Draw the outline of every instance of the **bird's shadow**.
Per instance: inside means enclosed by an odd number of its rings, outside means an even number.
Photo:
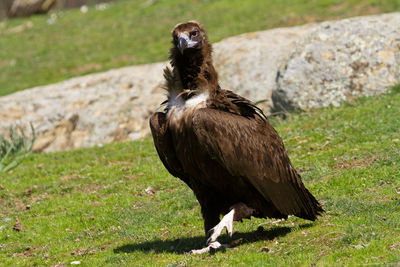
[[[127,244],[114,249],[114,253],[131,253],[137,251],[148,253],[152,252],[161,253],[167,252],[177,254],[182,254],[186,253],[192,249],[198,249],[205,246],[205,236],[197,236],[195,237],[188,237],[171,240],[162,240],[158,239],[135,244]],[[307,223],[294,227],[282,226],[274,227],[268,230],[263,230],[260,228],[255,231],[243,233],[235,232],[231,239],[226,235],[220,236],[218,240],[221,243],[226,243],[233,247],[262,240],[272,240],[275,238],[284,236],[296,229],[303,229],[311,227],[313,223]]]

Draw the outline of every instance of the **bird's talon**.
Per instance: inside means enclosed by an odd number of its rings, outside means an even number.
[[[211,228],[211,229],[207,231],[207,235],[210,236],[213,234],[214,230],[214,228]]]

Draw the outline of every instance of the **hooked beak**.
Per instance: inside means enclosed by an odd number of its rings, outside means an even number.
[[[189,36],[187,34],[183,33],[182,33],[179,35],[178,44],[177,46],[182,55],[184,51],[187,48],[194,48],[198,43],[198,42],[190,40]]]

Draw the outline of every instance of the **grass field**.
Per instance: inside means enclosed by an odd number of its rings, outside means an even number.
[[[52,15],[37,16],[0,22],[0,96],[34,86],[53,83],[71,77],[104,70],[111,68],[166,60],[170,41],[170,31],[176,23],[192,19],[200,20],[206,27],[213,43],[225,37],[247,32],[319,21],[359,15],[396,11],[400,10],[400,0],[346,0],[320,0],[316,1],[296,0],[270,0],[266,1],[250,0],[221,0],[217,1],[201,0],[178,1],[180,0],[158,1],[148,6],[149,0],[131,0],[116,2],[103,12],[91,6],[85,15],[78,10],[58,12]]]
[[[62,266],[78,260],[84,266],[113,266],[117,265],[136,266],[234,266],[243,264],[252,266],[273,265],[287,266],[300,265],[310,266],[400,264],[400,121],[398,117],[400,110],[400,85],[390,93],[377,97],[363,98],[338,108],[332,107],[300,114],[293,114],[286,120],[275,119],[271,121],[282,136],[294,164],[301,172],[305,184],[322,203],[327,213],[317,221],[311,222],[293,217],[278,223],[273,220],[254,219],[235,224],[234,243],[236,247],[210,255],[189,256],[184,253],[204,244],[202,220],[199,207],[191,191],[179,180],[169,175],[162,165],[149,138],[142,141],[107,145],[103,147],[60,153],[32,154],[16,170],[0,177],[0,265],[9,266],[24,265],[28,266],[58,264]],[[224,234],[222,241],[231,242]],[[264,231],[257,230],[260,225]],[[145,191],[150,186],[154,189]]]
[[[68,265],[77,260],[84,266],[225,266],[248,265],[254,266],[333,265],[400,265],[400,118],[400,84],[389,93],[378,97],[362,98],[337,108],[333,107],[291,115],[284,121],[276,117],[271,121],[283,138],[293,163],[300,172],[307,187],[323,203],[326,213],[316,223],[292,217],[284,221],[254,219],[235,224],[234,229],[238,231],[230,240],[225,234],[221,240],[232,244],[233,248],[212,255],[188,256],[186,251],[204,246],[203,225],[199,207],[190,189],[179,180],[169,175],[159,160],[150,138],[135,142],[114,144],[62,153],[32,154],[16,169],[6,174],[0,174],[0,266]],[[37,16],[0,22],[0,96],[33,86],[55,82],[70,77],[121,66],[159,61],[167,58],[171,29],[176,23],[193,18],[204,23],[213,42],[240,33],[358,15],[396,11],[400,9],[400,0],[375,0],[265,1],[247,0],[158,1],[147,7],[148,1],[117,1],[104,11],[90,7],[88,13],[84,14],[77,10],[59,12],[54,15]]]

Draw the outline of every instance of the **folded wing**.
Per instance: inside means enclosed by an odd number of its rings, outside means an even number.
[[[282,214],[293,215],[306,219],[314,220],[323,210],[318,202],[302,183],[301,178],[292,165],[286,152],[282,141],[278,134],[267,121],[261,118],[249,118],[214,109],[204,108],[196,111],[192,123],[192,130],[201,146],[210,157],[226,168],[231,175],[245,177],[261,194],[267,200],[272,203]]]

